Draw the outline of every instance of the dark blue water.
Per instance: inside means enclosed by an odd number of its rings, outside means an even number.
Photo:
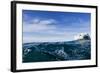
[[[74,40],[76,41],[62,42],[41,42],[25,43],[23,45],[23,58],[22,56],[23,60],[23,63],[34,62],[39,62],[54,61],[61,61],[76,60],[84,60],[91,59],[91,44],[90,40]]]

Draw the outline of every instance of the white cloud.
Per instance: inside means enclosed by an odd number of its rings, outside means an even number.
[[[52,19],[47,20],[43,20],[35,19],[30,22],[32,23],[27,22],[29,23],[25,23],[24,21],[23,26],[24,24],[23,28],[23,32],[35,32],[44,31],[56,29],[57,28],[53,25],[51,24],[54,24],[56,21]]]
[[[50,20],[41,20],[39,24],[42,25],[46,25],[55,23],[57,22],[53,19],[48,19]]]
[[[24,44],[26,42],[49,42],[47,41],[51,42],[62,41],[66,41],[73,40],[74,39],[74,35],[75,35],[81,32],[86,32],[84,31],[89,30],[89,28],[87,28],[83,25],[88,23],[80,24],[84,26],[83,27],[76,29],[78,28],[73,28],[73,29],[69,27],[66,27],[66,26],[62,28],[58,27],[55,25],[53,24],[57,23],[57,21],[53,19],[43,20],[36,18],[38,19],[34,19],[32,20],[27,22],[23,22],[23,33],[32,33],[34,34],[28,34],[27,36],[27,34],[23,36],[23,40]],[[33,33],[36,32],[37,34]],[[76,31],[76,30],[80,30],[78,31]],[[74,30],[75,30],[74,32],[73,30]],[[39,34],[40,33],[42,34]]]
[[[39,23],[41,21],[39,19],[36,19],[32,20],[32,23]]]
[[[29,42],[56,42],[63,41],[67,41],[72,40],[70,38],[72,37],[66,36],[61,35],[63,36],[56,36],[58,35],[54,36],[47,36],[43,35],[45,36],[24,36],[23,41],[24,43]],[[70,40],[67,39],[68,37],[69,39]]]

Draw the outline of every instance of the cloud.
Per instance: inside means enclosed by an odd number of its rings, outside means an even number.
[[[70,41],[72,37],[63,35],[57,36],[59,35],[47,36],[43,35],[41,36],[37,35],[33,36],[32,35],[30,36],[24,36],[23,41],[24,43],[29,42],[55,42],[64,41],[68,41],[67,37],[68,38],[69,38]]]
[[[32,20],[29,22],[24,22],[23,25],[24,25],[23,28],[23,32],[36,32],[43,31],[52,30],[56,29],[56,26],[51,24],[54,24],[56,21],[52,19],[47,20],[43,20],[35,19],[33,20]]]
[[[60,22],[53,19],[39,19],[39,18],[35,18],[35,19],[30,20],[26,22],[25,20],[23,23],[24,26],[23,26],[23,41],[25,43],[25,42],[48,42],[49,41],[49,42],[56,42],[56,41],[69,41],[69,40],[73,40],[74,39],[74,35],[75,35],[82,32],[86,32],[87,31],[87,33],[90,27],[87,27],[88,24],[90,24],[87,22],[82,23],[81,25],[79,25],[80,23],[75,23],[73,22],[74,25],[73,26],[67,26],[67,23],[66,24],[60,24],[62,27],[59,27],[59,24],[56,24]],[[75,26],[76,24],[78,24],[77,26]],[[78,26],[79,25],[79,27]],[[30,33],[30,34],[29,34]]]

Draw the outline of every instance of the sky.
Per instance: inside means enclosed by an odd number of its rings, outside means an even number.
[[[69,41],[74,40],[74,36],[81,33],[86,33],[90,34],[91,14],[89,13],[84,13],[80,12],[82,13],[76,12],[58,12],[48,11],[44,11],[28,10],[23,10],[22,12],[23,16],[22,14],[23,31],[23,43],[36,42],[54,42],[65,41]]]

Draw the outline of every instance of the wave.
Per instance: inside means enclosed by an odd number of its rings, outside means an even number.
[[[53,43],[55,42],[51,43],[52,42],[48,43],[50,42],[44,43],[33,43],[23,44],[23,61],[24,63],[29,62],[37,62],[52,61],[60,61],[75,60],[82,60],[91,59],[91,42],[88,40],[89,41],[85,40],[78,40],[80,41],[65,42],[57,42]]]

